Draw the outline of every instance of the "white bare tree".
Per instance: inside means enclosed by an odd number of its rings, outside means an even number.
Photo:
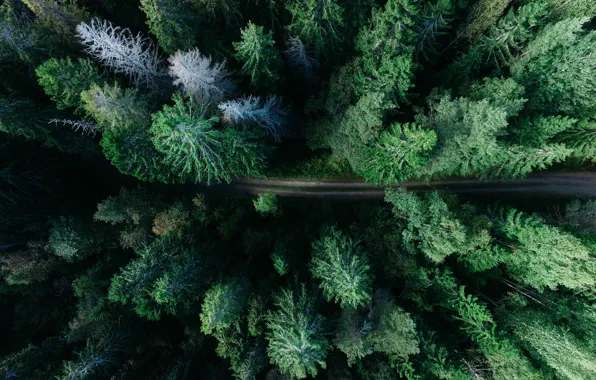
[[[164,70],[160,66],[161,60],[152,41],[139,33],[135,37],[130,30],[112,26],[110,22],[94,18],[89,23],[83,22],[77,26],[77,33],[83,44],[87,46],[86,51],[96,59],[117,72],[128,75],[137,87],[144,86],[155,89],[167,82],[167,76]]]
[[[222,112],[224,122],[236,124],[254,124],[267,130],[278,143],[283,135],[289,109],[283,105],[280,97],[274,95],[267,98],[267,99],[262,107],[260,97],[250,96],[246,98],[232,100],[219,104],[218,107]]]
[[[235,90],[235,84],[231,79],[226,67],[225,63],[213,63],[210,57],[203,56],[197,48],[187,52],[178,51],[172,56],[168,60],[170,64],[169,71],[171,77],[174,78],[174,84],[182,87],[183,91],[192,97],[194,100],[204,102],[210,101],[218,103],[231,95]]]

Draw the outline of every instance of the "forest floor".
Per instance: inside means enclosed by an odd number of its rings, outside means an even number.
[[[450,179],[438,181],[424,182],[420,181],[404,182],[390,187],[402,187],[415,191],[447,190],[459,194],[473,194],[489,197],[494,195],[501,198],[509,196],[522,197],[557,197],[596,198],[596,172],[555,172],[551,173],[534,174],[522,179],[507,180],[487,179]],[[357,180],[343,181],[239,178],[228,184],[199,185],[204,191],[218,193],[247,194],[272,193],[280,196],[312,198],[359,199],[382,199],[384,195],[384,187]]]

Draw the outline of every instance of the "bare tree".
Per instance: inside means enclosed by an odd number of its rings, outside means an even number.
[[[105,65],[112,68],[117,72],[128,75],[137,87],[144,86],[151,88],[156,88],[165,82],[167,77],[165,72],[160,66],[161,60],[152,41],[139,33],[135,37],[130,30],[112,26],[110,22],[95,18],[89,23],[82,22],[77,27],[77,33],[82,42],[87,46],[87,52]]]
[[[260,97],[250,96],[246,98],[232,100],[219,104],[218,108],[222,111],[224,122],[238,124],[254,124],[267,130],[278,143],[283,133],[283,129],[286,123],[286,118],[288,114],[288,109],[282,105],[281,97],[274,95],[267,98],[267,99],[262,107]]]
[[[169,71],[171,77],[174,78],[174,84],[182,87],[182,89],[196,101],[210,101],[217,103],[230,96],[235,90],[235,85],[229,76],[225,63],[213,63],[210,57],[203,56],[197,48],[187,52],[178,51],[172,56],[168,60],[170,64]]]
[[[284,53],[288,61],[289,66],[294,70],[296,74],[302,77],[309,82],[314,80],[314,73],[319,64],[318,60],[311,56],[301,39],[297,37],[290,37],[286,43],[287,49]]]
[[[74,132],[78,132],[80,130],[82,135],[86,135],[95,136],[97,132],[101,132],[97,124],[91,121],[80,120],[58,119],[52,119],[47,123],[52,125],[52,123],[56,125],[60,124],[69,126]]]

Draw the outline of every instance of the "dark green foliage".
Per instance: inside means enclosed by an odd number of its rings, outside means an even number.
[[[589,68],[596,64],[596,60],[593,56],[593,47],[596,42],[596,32],[582,32],[582,25],[588,21],[588,18],[566,20],[546,26],[526,48],[523,55],[518,59],[512,67],[513,74],[526,88],[529,93],[529,105],[533,110],[552,113],[565,113],[576,117],[591,116],[595,109],[593,100],[595,95],[596,81]]]
[[[96,66],[88,59],[80,59],[74,62],[69,58],[65,59],[52,59],[45,62],[36,69],[39,83],[56,104],[57,109],[63,109],[72,107],[78,110],[82,109],[81,93],[90,89],[93,84],[101,85],[103,81]]]
[[[101,243],[101,238],[87,225],[83,221],[70,217],[69,218],[61,217],[53,226],[49,233],[49,248],[52,253],[68,262],[84,259],[87,256],[102,249],[98,244]]]
[[[243,64],[241,72],[245,75],[250,76],[251,82],[255,87],[259,87],[270,88],[275,86],[280,79],[279,73],[281,65],[281,57],[274,45],[275,44],[271,31],[266,35],[263,27],[249,22],[247,26],[241,30],[242,41],[234,43],[234,47],[236,51],[235,58]]]
[[[379,137],[377,142],[366,148],[365,159],[359,173],[369,182],[389,184],[406,180],[416,175],[418,171],[428,160],[428,152],[434,148],[437,139],[435,131],[425,130],[416,125],[403,124],[405,125],[393,124],[389,130],[383,132]]]
[[[322,329],[323,317],[314,310],[314,301],[307,293],[304,284],[296,293],[284,288],[275,298],[275,310],[270,312],[267,316],[267,328],[271,331],[266,335],[269,342],[267,351],[272,363],[276,364],[283,371],[297,378],[304,378],[308,375],[316,375],[319,367],[326,368],[325,360],[328,349],[327,339],[322,335]]]
[[[259,149],[258,142],[251,141],[251,136],[249,132],[243,132],[229,128],[224,131],[216,130],[213,125],[220,120],[216,117],[206,117],[191,101],[184,101],[180,95],[174,95],[175,106],[166,105],[163,110],[153,115],[153,124],[151,128],[152,140],[157,150],[163,154],[164,162],[182,181],[189,180],[197,182],[219,180],[230,181],[232,176],[241,175],[247,176],[259,173],[263,166],[264,161],[263,150]]]
[[[139,315],[152,319],[159,319],[164,311],[175,315],[180,312],[186,312],[199,298],[207,279],[203,276],[206,266],[205,259],[195,255],[193,251],[182,247],[171,234],[161,238],[156,239],[152,244],[137,251],[138,257],[122,268],[121,272],[112,279],[109,291],[109,300],[126,304],[131,302]]]
[[[367,254],[361,250],[357,243],[335,228],[330,228],[323,232],[321,239],[313,243],[313,257],[311,261],[311,270],[313,278],[320,280],[320,287],[328,301],[334,301],[344,307],[350,307],[354,308],[368,304],[372,298],[371,284],[373,279],[369,272]]]
[[[362,28],[356,39],[356,48],[361,54],[358,67],[356,73],[354,91],[360,97],[372,92],[382,92],[390,102],[407,102],[406,93],[412,86],[412,72],[414,67],[413,58],[415,34],[413,27],[417,15],[419,11],[418,2],[414,0],[389,0],[382,9],[380,8],[373,9],[370,26]]]
[[[473,40],[490,28],[497,22],[511,1],[512,0],[479,0],[473,4],[465,22],[460,28],[459,33],[458,31],[459,36]]]
[[[596,264],[590,260],[590,250],[582,244],[580,240],[570,234],[547,225],[538,217],[525,215],[514,209],[496,211],[495,217],[495,225],[503,236],[512,241],[512,251],[505,256],[505,263],[511,276],[521,282],[531,286],[541,291],[547,288],[556,289],[558,285],[563,285],[570,289],[577,289],[595,284]]]
[[[596,156],[595,2],[590,0],[247,0],[140,0],[2,0],[0,6],[0,338],[0,377],[8,379],[271,379],[310,378],[381,380],[477,380],[596,379],[596,201],[559,196],[563,189],[577,188],[577,198],[593,194],[594,188],[576,186],[591,179]],[[461,198],[434,190],[436,186],[462,192]],[[541,169],[559,172],[532,176]]]
[[[235,279],[224,283],[215,283],[205,294],[200,317],[202,324],[201,331],[206,334],[213,334],[214,330],[218,331],[228,329],[240,318],[247,301],[248,290],[245,282]]]
[[[75,33],[75,28],[77,24],[89,18],[89,14],[82,9],[75,2],[46,0],[24,0],[24,2],[35,15],[37,19],[41,22],[43,26],[65,38],[72,38]]]
[[[254,207],[256,211],[263,215],[267,215],[269,214],[273,215],[277,215],[281,212],[279,204],[279,200],[277,196],[273,194],[269,193],[263,193],[259,194],[255,200],[253,200]]]
[[[393,205],[393,215],[405,223],[406,228],[403,233],[403,242],[408,251],[414,253],[419,250],[431,260],[438,263],[442,262],[446,257],[454,253],[464,254],[468,249],[467,229],[449,210],[447,205],[436,192],[431,193],[422,199],[402,189],[388,190],[386,194],[386,201]]]
[[[292,14],[292,23],[287,26],[288,30],[307,44],[313,47],[318,53],[322,53],[324,48],[332,48],[336,46],[341,39],[341,33],[344,21],[343,16],[344,8],[335,0],[292,0],[285,3],[285,7]]]
[[[171,54],[178,50],[188,50],[197,44],[194,36],[192,11],[187,5],[188,2],[182,3],[172,0],[141,0],[141,10],[146,14],[148,27],[150,31],[156,38],[160,47],[167,53]]]

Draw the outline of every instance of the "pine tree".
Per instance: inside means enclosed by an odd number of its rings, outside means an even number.
[[[90,89],[92,85],[102,86],[104,82],[103,78],[100,76],[98,68],[88,59],[79,59],[74,62],[69,58],[63,59],[54,59],[45,62],[36,69],[39,84],[43,87],[46,93],[56,103],[56,107],[60,110],[71,107],[75,108],[75,112],[80,112],[83,106],[81,98],[81,93]]]
[[[151,33],[155,36],[161,49],[168,54],[172,54],[178,50],[186,50],[197,44],[193,28],[192,10],[187,7],[185,3],[180,3],[173,0],[141,0],[141,10],[147,15],[147,24]]]
[[[578,289],[593,285],[595,281],[596,266],[590,258],[590,251],[583,245],[579,239],[554,227],[547,225],[537,216],[529,216],[514,209],[505,210],[499,210],[494,216],[495,225],[503,236],[511,241],[511,250],[504,259],[508,274],[521,283],[529,285],[540,291],[547,288],[556,289],[559,285],[563,285],[570,289]]]
[[[435,2],[428,2],[423,6],[415,26],[416,38],[416,53],[419,60],[421,55],[428,61],[432,56],[437,55],[437,40],[440,36],[445,35],[450,27],[453,20],[454,4],[451,0],[438,0]]]
[[[195,252],[189,251],[184,251],[181,255],[175,258],[164,273],[155,283],[151,296],[157,304],[161,306],[165,312],[174,315],[187,314],[192,313],[203,293],[208,282],[208,273],[209,265],[206,259]]]
[[[419,123],[426,128],[435,128],[438,138],[437,148],[435,152],[424,171],[434,176],[483,174],[505,158],[505,147],[498,142],[497,137],[504,133],[508,125],[506,108],[501,108],[487,100],[473,101],[467,98],[460,98],[452,99],[448,96],[444,95],[430,103],[431,111],[429,116],[418,115]]]
[[[264,216],[270,214],[275,216],[280,214],[281,210],[280,211],[279,200],[276,195],[269,193],[260,193],[257,198],[253,200],[253,203],[255,210]]]
[[[304,80],[308,85],[315,80],[315,71],[319,65],[319,61],[311,54],[300,38],[296,37],[290,37],[286,42],[287,49],[283,51],[284,55],[286,58],[291,69],[296,76]]]
[[[589,120],[584,119],[579,121],[575,126],[566,130],[561,134],[556,137],[556,140],[560,141],[573,150],[573,156],[583,161],[596,161],[596,121],[591,119]]]
[[[377,141],[367,148],[363,156],[366,157],[360,169],[360,173],[366,181],[384,184],[389,184],[407,180],[416,174],[419,168],[423,166],[428,160],[428,153],[436,145],[436,133],[431,130],[425,130],[414,124],[401,124],[394,123],[389,130],[382,132]]]
[[[167,85],[165,73],[160,66],[161,60],[151,40],[138,33],[135,37],[129,29],[123,29],[114,26],[109,22],[95,18],[89,23],[80,23],[77,27],[77,34],[81,41],[86,47],[87,52],[104,65],[111,68],[117,73],[128,75],[136,87],[148,87],[154,89]]]
[[[538,169],[545,169],[556,163],[562,162],[572,154],[572,150],[561,144],[548,144],[538,148],[531,148],[516,146],[512,146],[507,149],[506,156],[497,164],[491,170],[491,174],[501,177],[519,177],[524,176]]]
[[[426,194],[422,200],[415,195],[403,189],[391,189],[386,192],[385,202],[391,203],[394,216],[403,222],[406,228],[402,233],[404,246],[409,252],[414,253],[420,251],[433,262],[440,263],[448,256],[455,253],[464,254],[472,247],[468,239],[468,230],[455,216],[449,209],[447,205],[441,198],[437,192]]]
[[[370,26],[365,27],[361,30],[356,39],[356,48],[361,54],[355,78],[354,92],[359,96],[363,96],[372,92],[382,92],[388,100],[396,104],[407,101],[406,93],[413,86],[412,82],[413,76],[412,72],[414,68],[413,57],[415,38],[414,26],[416,17],[419,11],[417,2],[413,0],[389,0],[382,9],[380,8],[373,9]]]
[[[117,83],[113,85],[105,84],[103,87],[97,84],[93,84],[90,89],[82,92],[80,96],[83,103],[83,107],[89,116],[93,117],[100,127],[106,130],[117,132],[131,131],[137,128],[146,128],[150,121],[150,114],[146,100],[136,89],[122,88]]]
[[[396,305],[390,293],[383,290],[376,290],[372,307],[372,321],[374,328],[367,337],[372,347],[373,351],[386,354],[394,363],[403,360],[407,360],[408,356],[416,354],[420,352],[416,335],[416,326],[409,313],[405,312],[403,309]]]
[[[38,64],[49,56],[56,49],[55,42],[42,25],[32,20],[25,4],[19,1],[5,1],[0,6],[0,56],[3,62],[23,62],[29,64]]]
[[[16,251],[4,253],[0,258],[0,271],[8,285],[29,285],[47,280],[57,266],[56,260],[48,255],[48,253],[36,247],[31,246]]]
[[[85,10],[77,6],[76,2],[44,0],[22,0],[41,22],[47,28],[60,35],[65,38],[71,38],[75,33],[76,25],[88,19],[89,15]]]
[[[68,262],[80,260],[93,253],[97,252],[102,248],[97,245],[102,242],[101,238],[87,225],[83,222],[70,217],[61,217],[54,225],[49,233],[49,247],[52,253]]]
[[[202,325],[201,330],[204,334],[213,334],[215,330],[224,330],[232,326],[235,322],[239,320],[248,300],[247,284],[241,280],[236,279],[225,282],[219,282],[215,284],[206,292],[202,306],[200,317]]]
[[[341,40],[340,34],[344,24],[343,16],[344,8],[335,0],[290,0],[285,5],[286,9],[292,14],[292,23],[286,27],[290,32],[308,45],[312,46],[318,54],[322,53],[325,47],[334,48]]]
[[[307,295],[305,286],[303,284],[295,295],[291,290],[284,289],[274,298],[276,307],[275,311],[269,311],[267,317],[267,327],[269,331],[266,336],[269,343],[267,350],[271,363],[277,365],[283,372],[300,379],[304,378],[308,375],[315,376],[318,372],[318,366],[326,368],[325,360],[328,349],[328,343],[322,332],[323,317],[315,311],[313,299]]]
[[[187,52],[178,51],[172,56],[168,60],[170,64],[169,71],[170,76],[174,79],[174,84],[181,87],[184,92],[199,102],[206,102],[210,101],[217,103],[232,95],[235,90],[235,86],[231,79],[224,63],[212,63],[211,58],[206,57],[201,54],[197,48]]]
[[[596,31],[583,33],[582,28],[588,18],[565,20],[555,24],[549,25],[527,46],[521,58],[517,60],[512,68],[512,72],[515,78],[526,87],[529,94],[529,105],[533,110],[551,113],[565,113],[572,116],[578,117],[591,116],[595,109],[593,102],[596,89],[596,81],[589,68],[596,65],[596,58],[592,55],[593,47],[596,42]],[[565,66],[565,70],[560,69]]]
[[[281,79],[279,73],[282,63],[280,53],[275,47],[275,42],[271,31],[266,35],[262,26],[258,26],[249,21],[248,25],[241,30],[242,41],[233,43],[234,48],[236,52],[235,58],[243,64],[241,72],[242,74],[250,76],[252,85],[256,87],[270,88],[274,88]]]
[[[534,36],[536,32],[545,22],[545,18],[549,13],[551,2],[547,0],[538,0],[523,5],[516,9],[510,9],[505,16],[498,21],[496,25],[490,28],[486,35],[479,38],[471,47],[468,52],[457,58],[447,69],[448,74],[452,79],[469,80],[473,73],[479,70],[485,65],[489,67],[509,66],[516,55]]]
[[[518,125],[512,131],[516,136],[515,140],[525,146],[538,147],[545,145],[549,142],[556,136],[568,130],[572,130],[575,126],[578,120],[563,116],[551,116],[537,115],[532,118],[521,118],[518,121]]]
[[[541,318],[540,314],[526,313],[514,315],[515,321],[515,335],[530,349],[529,351],[537,354],[539,360],[544,362],[555,371],[558,377],[566,379],[584,379],[596,376],[596,356],[571,334],[564,329],[551,323],[545,322],[545,318]]]
[[[343,307],[350,307],[354,308],[368,304],[372,300],[371,291],[373,277],[369,272],[368,260],[367,256],[362,250],[357,243],[337,229],[333,227],[324,231],[322,238],[314,242],[312,247],[313,255],[311,262],[311,271],[313,278],[320,280],[320,286],[327,300],[337,302]]]
[[[348,107],[346,111],[338,117],[329,120],[325,118],[312,128],[310,140],[319,140],[319,135],[323,135],[324,146],[330,146],[335,156],[348,160],[353,169],[358,170],[361,166],[364,159],[365,148],[366,144],[371,143],[378,137],[382,129],[383,115],[384,111],[387,107],[383,100],[383,93],[374,92],[360,98],[356,104]]]
[[[213,179],[226,179],[230,176],[225,170],[223,162],[224,158],[222,150],[221,132],[212,127],[218,121],[218,117],[205,118],[200,110],[190,102],[185,102],[180,95],[175,94],[174,99],[174,106],[165,105],[162,111],[153,115],[153,125],[151,129],[155,146],[165,157],[165,163],[171,166],[173,171],[179,172],[179,176],[183,179],[187,178],[199,182],[205,179],[209,182]]]
[[[458,32],[459,36],[472,40],[476,39],[487,30],[495,25],[511,1],[512,0],[480,0],[472,6],[465,22],[460,28]]]

